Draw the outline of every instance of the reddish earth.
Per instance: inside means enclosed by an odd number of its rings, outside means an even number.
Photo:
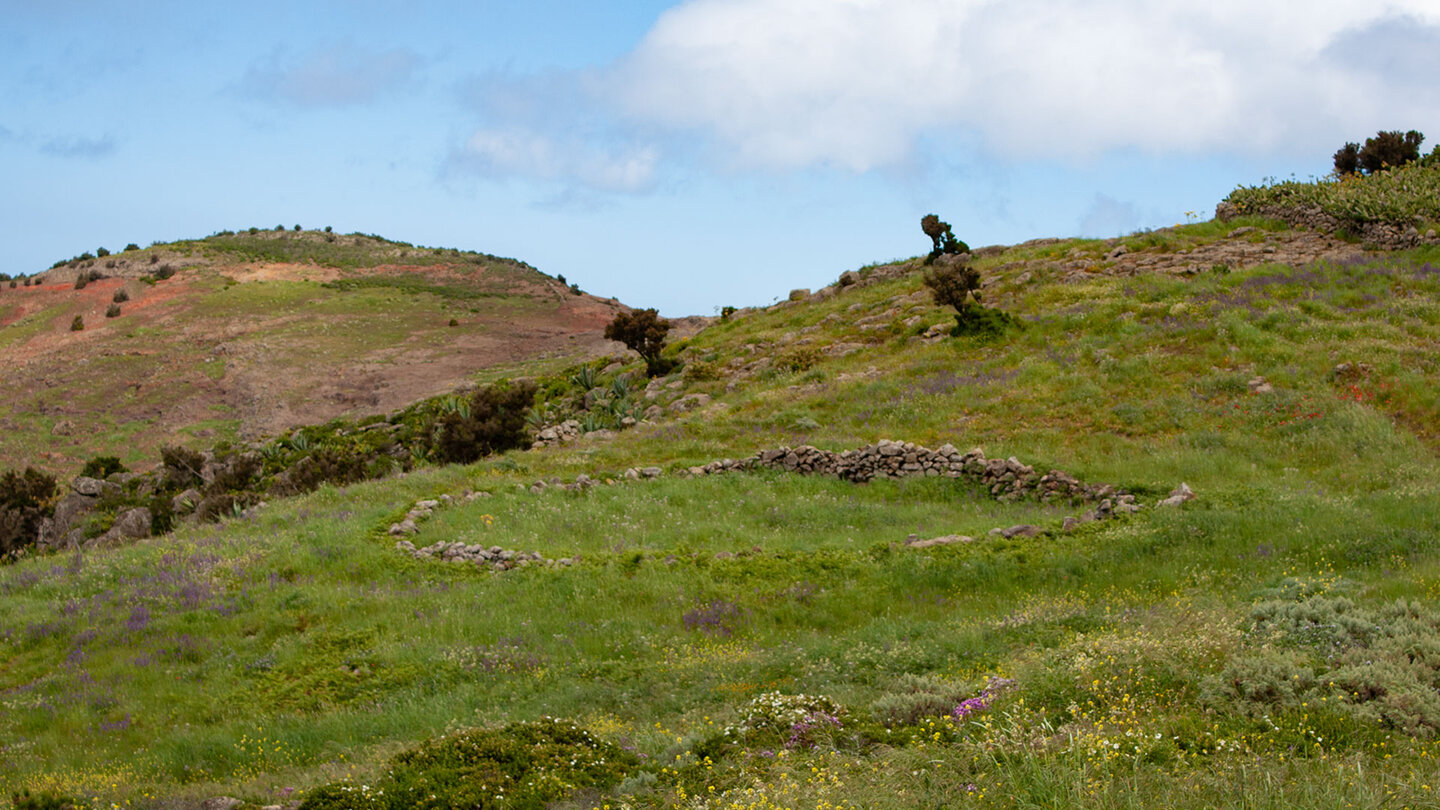
[[[624,346],[602,338],[603,328],[623,306],[609,300],[571,293],[565,286],[538,273],[495,273],[473,266],[387,266],[346,272],[312,265],[249,263],[235,266],[191,267],[153,285],[131,278],[106,278],[78,290],[58,277],[43,286],[0,290],[0,470],[37,462],[60,472],[98,454],[115,454],[149,466],[159,445],[184,441],[202,445],[234,429],[242,439],[273,435],[296,426],[396,410],[424,398],[451,391],[485,370],[624,353]],[[383,290],[396,301],[397,314],[386,313],[374,293],[352,312],[345,308],[346,293],[310,288],[300,298],[268,311],[251,296],[232,312],[226,310],[226,277],[245,289],[254,282],[329,281],[343,276],[420,274],[426,283],[469,283],[504,295],[452,302],[431,294]],[[130,294],[121,318],[107,319],[104,313],[121,286]],[[676,336],[695,332],[699,323],[683,323]],[[69,329],[76,314],[84,318],[84,331]]]

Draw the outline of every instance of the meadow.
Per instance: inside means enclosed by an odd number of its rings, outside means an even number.
[[[98,807],[178,808],[208,796],[233,795],[255,806],[380,807],[445,783],[444,742],[499,728],[568,751],[606,752],[606,758],[480,775],[486,806],[584,808],[1097,807],[1435,807],[1440,709],[1440,435],[1440,252],[1428,247],[1347,264],[1267,265],[1191,277],[1098,275],[1075,284],[1027,271],[1085,241],[977,260],[991,284],[984,300],[1019,317],[1024,327],[995,338],[925,338],[954,315],[929,303],[918,271],[737,315],[670,349],[685,362],[665,397],[704,392],[712,402],[613,435],[277,500],[247,518],[193,527],[109,552],[30,558],[0,569],[0,794],[52,792]],[[690,477],[684,468],[787,444],[846,450],[884,438],[969,448],[1125,488],[1146,506],[1138,513],[1062,531],[1072,505],[998,502],[961,479],[923,478],[862,484],[769,471]],[[415,546],[455,540],[578,560],[500,572],[401,555],[387,529],[420,499],[454,497],[421,525]],[[1164,236],[1183,245],[1226,238],[1225,229],[1206,222]],[[973,535],[974,542],[914,550],[909,535]],[[601,483],[585,491],[531,490],[536,481],[572,482],[582,472]],[[1153,506],[1183,480],[1199,497],[1177,508]],[[1027,522],[1045,533],[1002,540],[988,530]],[[625,470],[654,464],[666,472],[655,480],[625,480]]]

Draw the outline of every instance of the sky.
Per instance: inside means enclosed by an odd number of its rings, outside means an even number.
[[[204,236],[218,231],[300,224],[519,258],[594,293],[673,316],[770,303],[797,288],[819,288],[849,269],[927,252],[919,218],[933,211],[973,247],[1055,236],[1109,237],[1211,217],[1217,202],[1238,185],[1326,175],[1339,145],[1391,129],[1440,133],[1440,0],[1208,0],[612,0],[253,2],[0,0],[0,273],[34,273],[84,251]]]

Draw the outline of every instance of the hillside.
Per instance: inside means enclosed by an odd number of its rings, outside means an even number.
[[[548,446],[275,500],[218,524],[194,525],[115,549],[32,556],[0,569],[0,792],[53,792],[100,807],[187,808],[227,795],[254,807],[838,808],[843,807],[1435,807],[1440,747],[1440,246],[1423,220],[1401,250],[1343,231],[1300,230],[1269,211],[1107,240],[1056,239],[974,251],[985,300],[1021,323],[995,336],[950,336],[955,313],[932,304],[920,259],[848,270],[829,287],[764,309],[738,311],[666,350],[683,365],[672,376],[645,382],[640,361],[571,363],[543,372],[533,420],[563,438]],[[492,368],[494,378],[535,368]]]
[[[615,350],[599,333],[618,309],[615,302],[572,292],[565,284],[515,260],[452,250],[420,248],[371,236],[310,231],[261,231],[222,234],[97,257],[87,254],[38,274],[39,286],[0,286],[0,467],[37,465],[72,472],[94,454],[112,454],[131,464],[153,459],[160,443],[208,446],[218,439],[254,439],[305,424],[393,411],[425,397],[446,393],[493,366],[540,369]],[[104,275],[76,290],[77,276]],[[105,316],[119,293],[119,316]],[[71,331],[76,316],[83,320],[83,331]]]

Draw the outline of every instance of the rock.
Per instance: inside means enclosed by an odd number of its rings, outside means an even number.
[[[200,492],[194,488],[190,488],[178,494],[171,499],[171,508],[174,513],[184,515],[194,511],[202,497]]]
[[[699,393],[684,396],[678,399],[669,406],[669,410],[673,413],[683,413],[701,408],[709,404],[712,400],[709,394]]]
[[[137,507],[121,513],[116,519],[109,530],[84,544],[88,548],[103,548],[116,545],[126,540],[141,539],[150,536],[152,516],[150,510],[145,507]]]
[[[1262,377],[1255,377],[1248,381],[1247,385],[1251,394],[1268,394],[1273,392],[1273,386]]]
[[[1179,487],[1172,491],[1168,497],[1158,502],[1156,506],[1163,506],[1176,507],[1196,497],[1194,492],[1186,484],[1182,482]]]
[[[72,490],[78,494],[91,497],[98,497],[105,491],[105,483],[101,480],[84,476],[77,476],[72,483]]]
[[[920,549],[962,543],[970,543],[974,541],[973,537],[961,535],[945,535],[937,537],[921,540],[907,541],[906,545],[911,548]]]
[[[415,520],[407,518],[400,522],[391,525],[388,532],[393,536],[410,535],[417,534],[419,530]]]
[[[1022,537],[1034,537],[1044,532],[1040,527],[1028,524],[1021,524],[1000,530],[1000,536],[1005,538]]]
[[[660,477],[663,473],[663,470],[659,467],[655,467],[646,467],[639,470],[640,476],[647,479],[652,479]]]
[[[201,810],[234,810],[244,804],[242,800],[229,797],[217,797],[208,799],[200,804]]]
[[[1227,238],[1235,238],[1259,231],[1258,227],[1250,226],[1242,226],[1232,230],[1227,234]]]

